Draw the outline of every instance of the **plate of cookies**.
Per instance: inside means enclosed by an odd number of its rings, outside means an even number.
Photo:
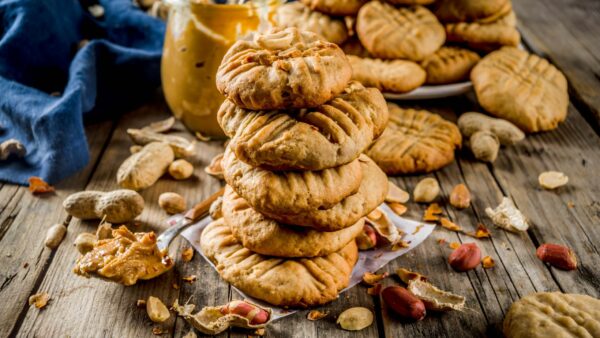
[[[277,25],[284,27],[296,27],[302,30],[314,32],[329,41],[338,44],[348,56],[353,69],[353,79],[369,87],[374,87],[382,91],[386,99],[397,100],[415,100],[440,98],[460,95],[470,92],[473,87],[470,77],[471,70],[486,54],[505,46],[519,46],[521,38],[516,26],[516,17],[509,0],[474,1],[470,0],[371,0],[334,1],[328,0],[302,0],[281,5],[276,16]]]

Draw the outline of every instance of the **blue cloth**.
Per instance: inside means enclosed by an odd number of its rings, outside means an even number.
[[[26,146],[27,154],[25,158],[0,162],[0,180],[25,185],[29,176],[39,176],[51,183],[55,183],[81,170],[90,160],[84,128],[84,119],[115,119],[118,115],[147,99],[160,84],[160,62],[165,24],[134,6],[131,0],[99,0],[105,11],[104,18],[94,19],[77,0],[0,0],[0,142],[14,137]],[[78,51],[78,45],[83,38],[90,42]],[[59,96],[49,95],[58,92]]]

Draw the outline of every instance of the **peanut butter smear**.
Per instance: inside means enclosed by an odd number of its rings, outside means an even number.
[[[94,245],[93,249],[79,258],[73,271],[77,274],[87,277],[91,275],[108,279],[127,286],[133,285],[139,280],[148,280],[158,276],[172,268],[174,263],[166,253],[159,250],[156,244],[157,239],[154,232],[142,233],[133,233],[124,226],[112,231],[112,238],[98,240]]]

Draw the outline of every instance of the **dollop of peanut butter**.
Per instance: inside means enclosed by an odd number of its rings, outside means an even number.
[[[170,257],[164,252],[158,249],[156,242],[157,238],[154,232],[147,232],[133,233],[124,225],[112,231],[112,238],[97,240],[92,250],[88,252],[77,260],[74,270],[76,274],[88,277],[92,276],[104,278],[127,286],[133,285],[139,280],[148,280],[158,276],[172,268],[174,264]]]

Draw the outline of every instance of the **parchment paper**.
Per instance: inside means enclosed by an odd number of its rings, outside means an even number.
[[[393,251],[389,248],[381,248],[373,250],[364,251],[360,251],[358,260],[354,268],[348,287],[341,291],[342,293],[351,288],[362,281],[362,277],[365,272],[375,272],[384,266],[392,260],[405,254],[419,245],[431,234],[435,226],[431,224],[415,221],[399,217],[384,203],[380,207],[388,216],[393,223],[404,233],[403,239],[409,244],[409,247]],[[188,227],[182,234],[212,267],[216,270],[216,268],[209,259],[204,256],[200,248],[200,237],[203,230],[212,220],[209,216]],[[243,297],[258,305],[270,308],[273,310],[271,321],[279,319],[289,315],[295,313],[296,311],[273,306],[264,302],[248,296],[236,288],[233,288]],[[176,215],[167,221],[173,221],[173,218],[182,217],[181,215]],[[414,233],[419,226],[419,231]]]

